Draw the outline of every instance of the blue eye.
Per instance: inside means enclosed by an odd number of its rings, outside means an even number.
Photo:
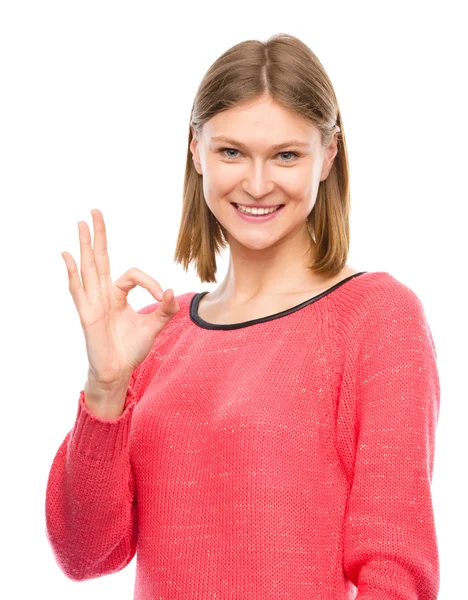
[[[278,153],[281,154],[287,154],[292,155],[295,157],[291,160],[284,161],[287,162],[292,162],[298,159],[299,158],[299,154],[295,152],[289,151],[286,151]]]
[[[238,151],[232,148],[223,148],[219,151],[221,152],[228,151],[238,152]],[[223,155],[227,158],[230,159],[237,158],[232,156],[227,155]]]
[[[300,155],[298,153],[290,151],[284,151],[279,153],[278,154],[278,155],[285,154],[293,155],[293,158],[288,160],[281,160],[281,162],[288,163],[294,162],[298,159]],[[223,156],[229,160],[234,160],[239,157],[235,156],[231,156],[224,154],[225,151],[238,152],[240,152],[236,149],[232,148],[225,147],[227,148],[222,148],[218,151],[223,154]]]

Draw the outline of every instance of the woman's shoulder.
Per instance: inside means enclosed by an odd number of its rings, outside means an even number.
[[[348,315],[342,324],[348,334],[353,337],[358,331],[368,331],[375,327],[386,327],[395,326],[399,323],[411,320],[419,321],[425,318],[423,305],[421,299],[411,287],[387,271],[366,271],[354,278],[354,285],[349,287],[345,295],[340,298],[340,310]]]
[[[360,285],[360,289],[367,301],[371,303],[377,300],[390,303],[405,301],[419,301],[417,294],[411,287],[387,271],[363,271],[361,276],[358,277]]]

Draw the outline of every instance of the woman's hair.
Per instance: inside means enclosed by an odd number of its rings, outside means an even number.
[[[350,239],[349,224],[350,207],[348,161],[343,126],[337,101],[331,82],[318,58],[304,43],[292,35],[276,33],[266,41],[248,40],[234,46],[221,55],[208,70],[198,88],[192,109],[190,124],[199,136],[205,123],[215,115],[236,105],[267,96],[279,104],[302,116],[319,129],[323,148],[328,146],[338,125],[338,151],[326,180],[320,182],[316,202],[307,219],[315,259],[309,266],[315,273],[334,276],[345,266],[348,256]],[[188,147],[184,180],[182,213],[174,260],[187,270],[190,262],[194,262],[198,276],[202,282],[216,282],[216,255],[227,246],[227,232],[210,210],[204,198],[202,177],[195,168],[190,147],[192,132],[189,125]]]

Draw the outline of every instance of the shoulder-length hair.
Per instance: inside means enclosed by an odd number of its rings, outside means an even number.
[[[319,129],[323,147],[327,147],[332,140],[336,126],[340,126],[337,136],[338,151],[327,178],[319,184],[316,201],[307,221],[315,258],[308,267],[318,274],[334,276],[346,265],[350,243],[349,220],[350,203],[348,161],[343,126],[337,101],[330,79],[315,54],[299,38],[286,34],[275,34],[266,41],[248,40],[233,46],[220,56],[209,69],[200,84],[193,103],[189,128],[188,145],[184,180],[182,213],[174,259],[187,270],[190,262],[194,262],[199,279],[203,282],[216,282],[216,257],[227,245],[227,232],[210,210],[204,198],[202,177],[194,167],[190,146],[192,135],[191,126],[198,134],[206,122],[220,112],[241,103],[267,95],[276,102],[305,118]]]

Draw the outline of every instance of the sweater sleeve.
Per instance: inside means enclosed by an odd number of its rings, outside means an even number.
[[[436,350],[421,302],[413,291],[401,283],[389,293],[370,297],[366,301],[360,330],[350,343],[355,353],[348,366],[343,383],[338,416],[339,430],[338,442],[344,464],[349,466],[348,472],[350,485],[343,530],[343,569],[347,577],[357,588],[356,600],[436,600],[439,588],[439,558],[431,492],[436,430],[439,415],[440,393]]]
[[[124,409],[121,415],[115,419],[99,418],[89,411],[84,401],[84,389],[80,392],[74,428],[66,436],[55,455],[48,477],[45,502],[46,534],[59,567],[68,578],[77,581],[95,578],[121,570],[131,561],[136,551],[137,529],[136,525],[137,509],[134,475],[129,455],[129,436],[133,410],[140,397],[139,375],[151,359],[151,352],[133,373],[127,391]],[[142,308],[139,313],[150,312],[156,308],[158,303]]]

